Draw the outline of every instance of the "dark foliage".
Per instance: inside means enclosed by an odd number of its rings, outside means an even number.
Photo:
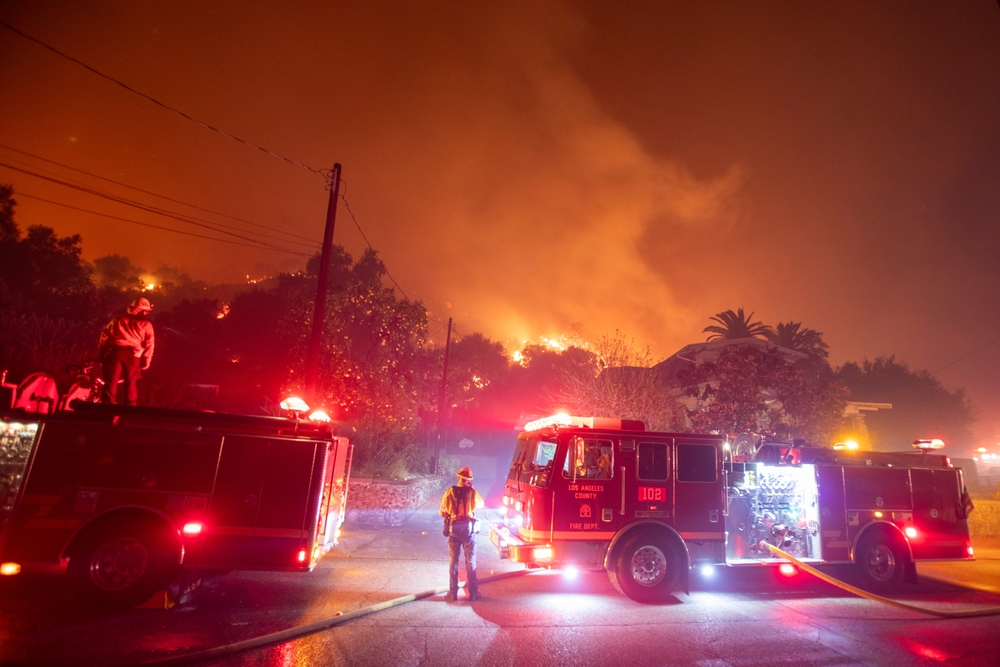
[[[908,449],[912,441],[919,438],[940,438],[950,445],[966,446],[973,444],[972,425],[975,417],[971,403],[962,388],[951,392],[927,371],[911,369],[907,364],[896,360],[894,356],[880,356],[873,361],[849,362],[836,370],[836,379],[849,388],[854,401],[892,402],[892,409],[875,412],[865,417],[872,444],[878,448],[891,450]]]

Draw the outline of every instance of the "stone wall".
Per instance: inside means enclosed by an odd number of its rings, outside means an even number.
[[[969,526],[971,535],[975,537],[1000,537],[1000,501],[990,500],[974,500],[975,508],[969,516]]]
[[[352,478],[349,483],[345,520],[349,523],[368,524],[383,524],[393,526],[401,525],[417,510],[424,506],[432,497],[440,498],[448,484],[449,477],[444,475],[401,481],[366,478]]]

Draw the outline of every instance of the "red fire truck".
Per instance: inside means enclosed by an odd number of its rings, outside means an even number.
[[[73,412],[39,413],[0,411],[0,574],[16,574],[24,566],[65,562],[70,586],[81,599],[100,606],[119,607],[136,605],[169,584],[182,568],[233,570],[246,569],[308,571],[336,543],[345,508],[352,447],[345,438],[334,437],[326,424],[294,419],[77,403]]]
[[[844,450],[742,441],[734,457],[732,442],[719,435],[646,432],[641,422],[560,416],[529,423],[518,438],[505,487],[504,519],[491,529],[491,539],[503,558],[538,566],[606,570],[617,590],[639,602],[659,602],[677,588],[687,591],[691,569],[783,563],[766,546],[772,544],[806,563],[853,563],[866,587],[885,591],[916,577],[916,560],[972,560],[967,518],[968,504],[961,470],[952,467],[947,457],[922,451],[890,453]]]

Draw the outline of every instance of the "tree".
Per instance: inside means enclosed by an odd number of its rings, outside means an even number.
[[[735,350],[723,351],[716,362],[705,362],[681,371],[680,378],[686,395],[696,398],[695,407],[686,411],[694,429],[700,432],[716,432],[733,435],[746,431],[755,432],[770,431],[819,443],[828,442],[842,423],[847,391],[830,379],[812,374],[788,364],[777,349],[748,345]]]
[[[967,446],[973,443],[972,426],[975,418],[972,404],[962,389],[950,391],[925,370],[912,370],[906,363],[897,361],[894,356],[878,356],[874,361],[848,362],[835,371],[836,379],[850,389],[852,400],[893,403],[892,410],[881,410],[866,416],[865,421],[874,448],[892,450],[907,449],[912,441],[919,438],[939,437],[950,445]]]
[[[116,254],[112,254],[94,259],[94,276],[98,287],[122,291],[137,292],[145,288],[140,277],[144,270],[133,265],[129,258]]]
[[[808,328],[801,328],[801,322],[788,322],[786,323],[779,323],[775,329],[763,332],[764,337],[772,343],[784,348],[805,353],[815,360],[825,360],[828,356],[828,345],[822,340],[822,333]]]
[[[633,340],[628,340],[617,330],[614,336],[603,336],[594,347],[592,364],[578,366],[563,374],[561,390],[553,406],[568,408],[573,414],[640,420],[651,430],[677,430],[684,424],[681,409],[674,396],[651,369],[656,364],[649,347],[639,348]]]
[[[16,242],[20,237],[20,231],[14,219],[14,212],[17,202],[13,197],[13,186],[0,184],[0,244]]]
[[[739,308],[735,314],[731,309],[720,313],[710,319],[719,323],[718,325],[711,325],[702,330],[703,332],[712,334],[707,338],[708,341],[724,339],[759,338],[766,337],[772,328],[759,321],[754,323],[750,321],[754,314],[744,315],[744,308]]]

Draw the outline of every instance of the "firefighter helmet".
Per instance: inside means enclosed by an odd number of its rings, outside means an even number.
[[[473,480],[473,474],[468,465],[457,470],[456,473],[458,477],[468,480]]]
[[[144,297],[140,297],[131,303],[128,309],[128,313],[135,314],[139,312],[150,312],[152,309],[152,304]]]

